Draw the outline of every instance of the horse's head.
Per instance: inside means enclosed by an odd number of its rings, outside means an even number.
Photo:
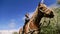
[[[46,5],[42,3],[39,3],[38,7],[38,11],[39,9],[44,15],[44,17],[53,18],[54,16],[53,12],[50,8],[49,10]]]

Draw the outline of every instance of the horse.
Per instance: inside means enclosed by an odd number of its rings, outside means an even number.
[[[41,27],[41,23],[40,22],[43,17],[51,18],[55,17],[54,16],[53,10],[52,10],[48,8],[47,7],[45,4],[41,3],[39,3],[35,11],[30,20],[26,25],[24,30],[24,34],[30,34],[28,33],[33,34],[34,31],[35,33],[36,34],[40,34],[41,29],[40,25]],[[20,29],[19,32],[20,34]],[[23,32],[22,31],[22,33],[23,33]]]

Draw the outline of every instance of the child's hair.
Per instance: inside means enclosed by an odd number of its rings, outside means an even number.
[[[29,18],[29,14],[27,13],[26,12],[25,17]]]

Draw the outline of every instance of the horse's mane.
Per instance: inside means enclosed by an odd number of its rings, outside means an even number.
[[[39,7],[37,7],[33,14],[32,15],[32,16],[29,22],[32,21],[33,21],[34,18],[37,12],[38,8]]]

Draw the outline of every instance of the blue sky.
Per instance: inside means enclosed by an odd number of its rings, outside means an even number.
[[[33,13],[36,8],[39,2],[41,2],[41,0],[0,0],[0,30],[4,30],[17,29],[22,26],[23,26],[24,22],[23,18],[26,12],[31,13],[32,11]],[[56,3],[56,0],[44,0],[44,3],[48,6],[52,5],[52,4]]]

